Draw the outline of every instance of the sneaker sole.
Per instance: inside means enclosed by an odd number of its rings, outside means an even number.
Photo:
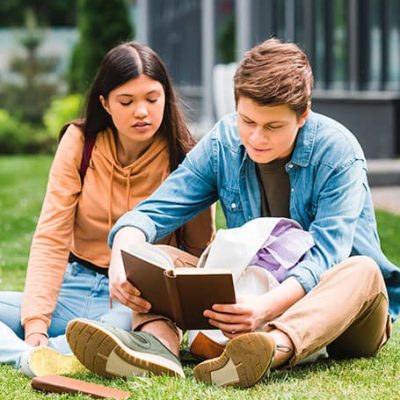
[[[275,342],[271,337],[263,333],[249,333],[237,337],[229,341],[224,351],[220,357],[211,360],[205,361],[194,368],[193,373],[196,380],[210,384],[211,383],[221,386],[233,386],[245,388],[255,385],[258,382],[268,373],[275,351]]]
[[[184,376],[183,370],[173,362],[163,357],[133,350],[123,344],[117,336],[99,326],[88,321],[78,321],[70,321],[67,330],[67,339],[73,352],[80,362],[90,370],[100,375],[108,378],[119,377],[128,377],[136,375],[145,375],[152,373],[157,375]]]
[[[79,362],[75,356],[71,355],[64,355],[51,348],[41,348],[39,349],[35,349],[31,354],[29,361],[29,368],[34,376],[54,375],[77,374],[88,373],[89,371]]]

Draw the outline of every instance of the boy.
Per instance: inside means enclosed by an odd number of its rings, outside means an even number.
[[[230,340],[221,356],[197,365],[193,373],[198,380],[223,385],[249,387],[261,380],[268,370],[288,363],[293,366],[309,355],[327,345],[330,357],[350,357],[373,356],[390,337],[391,323],[399,314],[400,300],[400,272],[383,254],[380,248],[371,196],[367,180],[365,159],[359,144],[351,133],[339,123],[310,111],[313,76],[307,57],[296,45],[270,39],[252,49],[245,55],[235,74],[234,83],[237,112],[222,119],[194,148],[179,167],[150,198],[122,217],[111,231],[110,240],[113,250],[110,272],[110,295],[137,312],[134,321],[134,333],[122,333],[90,322],[77,321],[68,332],[75,353],[92,342],[95,334],[112,342],[111,350],[101,355],[107,364],[100,367],[93,352],[84,364],[96,372],[116,376],[142,371],[183,375],[178,358],[180,334],[172,322],[149,313],[151,306],[126,280],[119,251],[133,241],[156,241],[177,228],[196,214],[219,199],[229,228],[237,227],[256,217],[288,217],[297,221],[312,234],[315,245],[297,266],[292,269],[283,283],[266,294],[231,305],[215,305],[204,313],[212,325],[221,330]],[[82,329],[88,332],[85,340],[77,338]],[[131,366],[125,372],[114,365]],[[138,346],[139,339],[147,343]],[[124,334],[131,339],[121,339]]]

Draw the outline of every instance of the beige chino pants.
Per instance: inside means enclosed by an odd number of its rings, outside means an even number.
[[[372,259],[362,256],[356,256],[348,259],[329,270],[322,275],[319,284],[304,297],[276,319],[266,324],[266,332],[275,328],[287,333],[294,345],[294,355],[290,362],[291,366],[323,347],[327,346],[329,356],[335,358],[369,357],[374,355],[384,345],[391,335],[391,322],[388,312],[388,296],[383,278],[378,266]]]
[[[352,257],[332,268],[323,274],[318,285],[279,317],[265,325],[265,331],[269,331],[276,328],[287,334],[294,344],[294,353],[289,365],[294,365],[309,355],[326,346],[330,357],[339,358],[365,357],[372,356],[384,345],[391,335],[391,322],[388,312],[388,296],[383,278],[378,266],[372,259],[362,256]],[[196,266],[197,261],[196,257],[170,246],[162,246],[173,259],[176,266]],[[140,314],[134,313],[132,329],[136,330],[148,322],[166,318],[152,314]],[[173,323],[169,321],[171,328],[175,330],[179,338],[183,337],[180,331]]]

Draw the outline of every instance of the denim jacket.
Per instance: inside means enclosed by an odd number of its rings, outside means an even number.
[[[400,270],[388,260],[381,251],[372,201],[366,173],[367,169],[365,158],[361,148],[354,136],[339,123],[327,117],[311,112],[305,124],[299,131],[292,157],[285,167],[290,179],[290,216],[313,235],[315,246],[309,250],[300,263],[289,271],[288,277],[295,277],[307,292],[317,285],[323,272],[353,255],[363,255],[371,257],[379,266],[385,280],[389,295],[390,313],[394,320],[400,312]],[[150,242],[156,241],[174,230],[219,199],[229,228],[239,227],[250,220],[261,216],[261,199],[255,164],[249,157],[240,141],[235,112],[221,119],[207,135],[195,146],[182,163],[167,179],[154,194],[119,219],[110,234],[109,243],[112,244],[115,233],[124,226],[132,226],[142,230]]]

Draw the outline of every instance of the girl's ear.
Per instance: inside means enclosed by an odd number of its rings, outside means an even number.
[[[106,110],[107,113],[111,115],[111,112],[109,107],[108,104],[107,100],[105,99],[103,95],[100,95],[99,98],[100,102],[105,110]]]

